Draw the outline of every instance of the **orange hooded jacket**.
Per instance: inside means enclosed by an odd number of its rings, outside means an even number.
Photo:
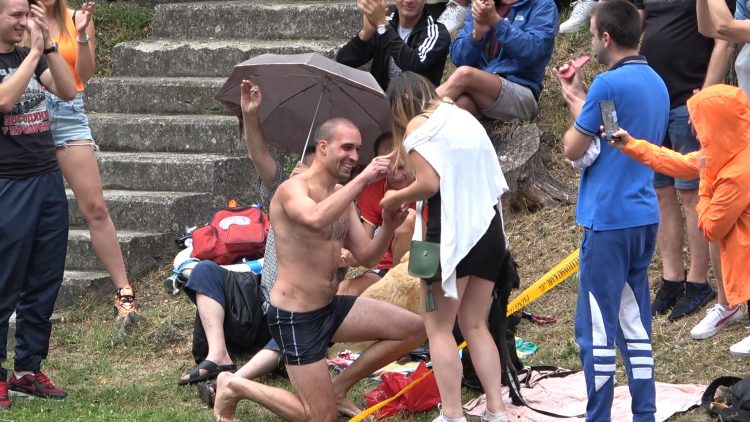
[[[719,242],[724,288],[730,307],[750,299],[750,109],[747,96],[740,88],[724,85],[715,85],[701,91],[687,101],[687,105],[691,120],[701,145],[701,150],[684,155],[641,140],[630,139],[623,150],[628,155],[661,173],[682,178],[694,178],[700,175],[699,200],[697,207],[698,225],[708,240]]]

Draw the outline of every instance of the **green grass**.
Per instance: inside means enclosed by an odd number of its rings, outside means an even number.
[[[96,76],[109,76],[112,72],[112,49],[120,42],[145,38],[152,33],[153,9],[126,2],[114,1],[102,1],[96,3],[94,18],[97,45],[96,58]],[[70,8],[77,8],[81,4],[80,0],[69,1]]]

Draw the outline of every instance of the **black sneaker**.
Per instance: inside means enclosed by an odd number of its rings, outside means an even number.
[[[701,309],[710,301],[716,297],[716,292],[708,283],[703,283],[685,282],[685,292],[674,305],[672,312],[669,316],[669,321],[675,321],[686,316],[693,314]]]
[[[662,278],[662,283],[657,291],[656,296],[651,306],[652,308],[652,316],[663,315],[669,311],[683,294],[685,287],[685,281],[669,281]]]

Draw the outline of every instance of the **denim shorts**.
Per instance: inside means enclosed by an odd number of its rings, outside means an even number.
[[[91,145],[96,151],[100,150],[95,143],[89,126],[89,122],[85,112],[83,96],[83,92],[78,92],[73,100],[69,101],[64,101],[47,90],[46,95],[48,105],[50,125],[50,130],[56,147],[66,147],[68,142],[76,140],[85,140],[90,141],[85,145]]]
[[[670,110],[667,132],[663,145],[672,149],[682,154],[686,154],[700,149],[700,143],[692,133],[689,122],[689,114],[686,106],[679,106]],[[675,178],[658,173],[655,173],[653,185],[656,188],[668,186],[673,186],[677,189],[684,190],[694,190],[698,188],[699,183],[699,179],[683,179]]]

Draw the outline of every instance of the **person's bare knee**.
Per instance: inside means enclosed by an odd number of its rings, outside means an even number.
[[[315,422],[318,421],[336,421],[338,416],[338,410],[335,401],[331,402],[328,401],[324,402],[320,402],[309,408],[306,405],[305,421]]]
[[[466,92],[468,84],[471,79],[471,72],[478,70],[470,66],[461,66],[456,69],[444,83],[437,87],[436,92],[441,96],[447,96],[455,101]]]
[[[478,107],[474,101],[471,96],[465,94],[460,96],[455,100],[455,104],[462,109],[466,110],[473,115],[478,115],[480,111]]]
[[[454,85],[461,88],[463,93],[467,90],[471,84],[473,79],[474,72],[481,71],[471,66],[459,66],[454,72],[449,79],[452,79]]]
[[[419,315],[409,312],[407,313],[411,316],[403,322],[403,326],[405,331],[403,339],[419,339],[419,342],[422,342],[426,339],[427,335],[423,318]]]

